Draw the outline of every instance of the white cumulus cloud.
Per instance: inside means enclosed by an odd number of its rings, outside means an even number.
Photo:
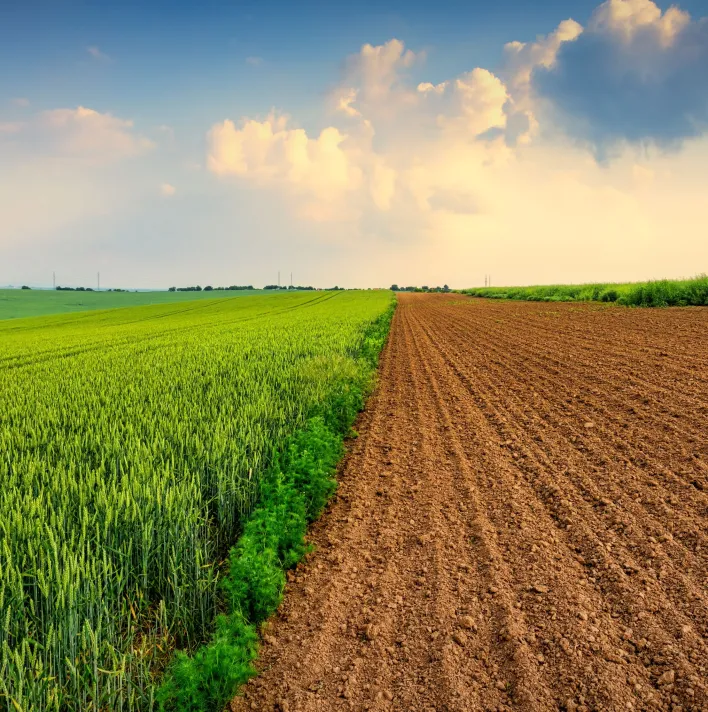
[[[286,187],[319,203],[316,210],[314,202],[306,207],[307,212],[320,220],[324,214],[331,214],[334,220],[342,215],[327,209],[343,199],[346,194],[357,189],[361,185],[362,175],[361,168],[353,162],[346,147],[347,136],[334,127],[327,127],[315,138],[310,138],[303,129],[288,127],[288,117],[271,115],[263,121],[247,120],[238,128],[231,119],[213,126],[208,136],[208,166],[211,171],[222,176],[233,175],[246,176],[263,185],[274,184]]]
[[[659,255],[661,236],[675,219],[685,227],[676,256],[663,263],[678,264],[697,239],[700,210],[690,187],[696,180],[708,190],[708,178],[699,171],[700,162],[682,154],[673,158],[647,146],[642,157],[625,144],[611,164],[604,164],[559,121],[564,99],[544,85],[545,77],[564,77],[574,85],[564,93],[580,106],[577,95],[600,104],[616,100],[609,77],[644,69],[650,94],[653,73],[682,40],[693,39],[693,55],[685,48],[683,62],[702,53],[701,25],[676,8],[662,13],[651,0],[610,0],[597,8],[586,28],[570,18],[532,41],[506,43],[501,65],[493,70],[479,66],[434,83],[411,75],[424,72],[424,54],[408,49],[396,38],[377,46],[367,44],[345,60],[340,82],[328,96],[330,124],[313,135],[282,116],[218,123],[209,131],[207,165],[212,174],[277,195],[300,220],[318,222],[340,222],[336,232],[366,242],[428,246],[427,261],[435,265],[446,254],[458,252],[462,261],[474,254],[500,269],[509,254],[518,274],[533,264],[538,279],[544,279],[542,264],[564,264],[569,279],[593,269],[598,277],[638,276],[633,259],[653,249]],[[594,65],[587,70],[592,81],[574,78],[574,53],[590,47]],[[603,135],[623,128],[602,126],[591,113],[577,117],[577,130],[589,123]],[[594,43],[599,35],[609,60],[597,55]],[[694,145],[696,155],[708,155],[708,141]],[[680,115],[681,108],[668,102],[663,111]],[[672,60],[665,67],[670,75],[682,63]],[[639,260],[657,270],[660,263],[648,257]],[[690,95],[702,81],[697,79],[685,92]],[[665,208],[670,193],[676,214]],[[573,264],[573,253],[581,255],[581,264]]]

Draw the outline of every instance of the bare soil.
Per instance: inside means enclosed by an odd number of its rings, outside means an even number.
[[[551,710],[708,710],[708,309],[698,308],[651,310],[588,305],[494,302],[441,295],[402,295],[381,364],[380,381],[341,471],[339,493],[310,536],[317,550],[291,574],[284,603],[265,631],[258,676],[232,704],[233,710],[521,710],[532,712]]]

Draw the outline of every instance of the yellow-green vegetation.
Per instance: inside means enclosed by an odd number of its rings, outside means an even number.
[[[142,292],[112,291],[76,291],[0,289],[0,320],[65,313],[168,303],[180,303],[188,301],[259,294],[262,290],[181,292],[158,291]]]
[[[163,709],[209,709],[222,702],[247,675],[255,649],[254,624],[275,607],[282,590],[282,570],[303,554],[304,525],[320,510],[332,488],[331,471],[341,451],[341,440],[362,402],[391,318],[392,293],[371,291],[231,298],[2,322],[0,326],[0,658],[0,696],[7,708],[27,712],[51,710],[150,710],[157,707],[156,692],[174,649],[192,650],[210,640],[194,657],[181,656],[170,666],[159,696]]]
[[[631,306],[659,307],[664,306],[701,306],[708,305],[708,276],[701,275],[692,279],[682,280],[660,280],[636,283],[600,283],[576,285],[552,285],[521,287],[489,287],[461,290],[462,293],[479,297],[533,301],[588,301],[611,302]]]

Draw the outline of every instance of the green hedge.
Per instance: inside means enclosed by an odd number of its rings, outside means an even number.
[[[356,375],[346,382],[308,420],[305,427],[292,436],[263,479],[258,505],[251,514],[237,543],[230,551],[228,569],[222,584],[226,613],[217,618],[212,639],[191,655],[178,651],[156,696],[162,712],[204,712],[221,709],[256,671],[253,664],[258,652],[257,626],[271,615],[280,604],[285,586],[285,571],[295,565],[308,550],[305,538],[308,524],[318,517],[336,488],[335,470],[344,450],[343,443],[373,384],[379,355],[386,340],[395,304],[369,328],[358,352]]]
[[[501,299],[554,302],[561,301],[571,302],[584,301],[614,302],[629,306],[661,307],[666,306],[708,306],[708,276],[700,275],[690,280],[660,280],[638,283],[629,283],[621,284],[605,283],[574,285],[552,285],[525,287],[490,287],[459,290],[464,294],[472,296]]]

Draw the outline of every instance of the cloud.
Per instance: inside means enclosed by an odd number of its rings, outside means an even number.
[[[152,147],[153,143],[133,130],[133,122],[88,108],[80,106],[75,109],[63,108],[40,112],[24,123],[15,125],[14,132],[17,136],[15,155],[49,155],[75,159],[90,163],[107,163],[141,155]]]
[[[327,91],[320,115],[310,106],[302,117],[278,113],[214,118],[207,133],[204,160],[192,154],[194,144],[185,127],[166,151],[151,151],[152,144],[130,120],[82,107],[8,116],[0,127],[0,281],[17,281],[12,264],[52,271],[54,262],[90,266],[100,257],[125,266],[126,274],[138,263],[143,286],[162,282],[166,262],[190,284],[198,266],[204,279],[230,281],[234,265],[243,265],[243,279],[273,281],[272,270],[293,268],[307,282],[370,286],[392,282],[472,285],[491,272],[496,283],[645,278],[689,274],[708,259],[702,203],[708,190],[708,137],[701,125],[700,103],[705,81],[696,67],[705,62],[705,23],[675,9],[663,12],[647,0],[614,0],[598,7],[585,28],[568,18],[543,35],[507,43],[498,67],[465,66],[453,76],[435,76],[425,68],[425,55],[394,38],[379,45],[366,44],[342,62],[338,83]],[[149,134],[162,145],[171,132],[154,122]],[[179,199],[169,197],[178,184]],[[273,253],[283,261],[274,268]]]
[[[402,41],[394,38],[382,45],[376,46],[369,44],[364,44],[359,52],[348,57],[345,63],[344,72],[345,80],[359,85],[366,98],[370,100],[379,100],[387,98],[398,83],[401,71],[410,68],[420,56],[409,49],[407,51]]]
[[[387,163],[381,158],[374,160],[369,185],[370,196],[378,210],[385,212],[391,208],[392,202],[395,194],[398,177],[397,171],[390,166],[385,164]]]
[[[647,186],[653,183],[656,176],[655,171],[648,167],[640,164],[636,164],[632,166],[632,176],[637,186]]]
[[[352,87],[348,88],[343,88],[337,91],[334,97],[335,101],[335,110],[344,114],[350,117],[360,117],[361,115],[360,111],[353,106],[357,99],[357,90]]]
[[[262,58],[258,56],[248,56],[245,60],[246,63],[252,66],[260,66],[263,62],[263,58]]]
[[[456,214],[471,215],[477,212],[475,206],[476,199],[474,195],[461,191],[446,189],[441,189],[432,194],[428,201],[431,208],[435,211],[442,211]]]
[[[21,131],[23,127],[23,123],[19,122],[0,122],[0,134],[13,134],[17,133]]]
[[[504,58],[500,74],[505,84],[509,97],[504,109],[508,120],[503,134],[508,145],[527,144],[539,133],[539,121],[536,114],[544,109],[538,103],[532,92],[531,78],[536,68],[550,68],[555,65],[558,52],[565,43],[572,42],[584,31],[580,24],[570,18],[561,22],[555,30],[547,35],[537,37],[535,42],[511,41],[504,46]]]
[[[104,53],[96,46],[87,46],[86,51],[96,60],[104,62],[109,62],[113,59],[108,55]]]
[[[245,120],[239,128],[230,120],[214,125],[208,135],[208,169],[219,176],[247,176],[261,185],[275,185],[282,186],[313,200],[301,209],[313,219],[322,220],[328,215],[335,219],[336,214],[343,218],[347,212],[339,203],[348,192],[358,189],[362,180],[362,171],[352,160],[346,146],[347,136],[334,127],[325,127],[317,138],[310,138],[303,129],[288,127],[288,117],[271,115],[263,121]]]
[[[30,103],[29,99],[22,97],[16,97],[11,100],[12,105],[18,108],[25,108],[29,107]]]
[[[639,143],[651,142],[664,147],[676,146],[686,139],[703,135],[708,127],[708,19],[692,20],[689,14],[674,6],[663,12],[652,0],[607,0],[595,10],[586,29],[572,41],[561,43],[552,64],[534,66],[531,81],[533,92],[548,105],[557,121],[568,134],[595,147],[599,154],[610,152],[622,142]]]
[[[402,107],[415,105],[419,98],[415,89],[404,82],[408,70],[416,64],[423,61],[425,56],[423,52],[416,53],[406,48],[402,41],[394,38],[381,45],[364,44],[358,52],[347,57],[343,64],[340,81],[330,98],[336,110],[352,117],[364,115],[382,118],[389,118],[398,112]]]
[[[475,193],[483,190],[482,166],[505,160],[507,151],[503,137],[493,135],[494,130],[505,131],[507,126],[505,107],[510,97],[502,80],[487,69],[476,68],[440,85],[407,82],[407,71],[424,57],[394,39],[380,46],[365,45],[345,61],[342,84],[329,96],[347,127],[332,125],[323,129],[317,137],[310,137],[304,129],[293,127],[288,117],[272,115],[265,120],[244,119],[238,127],[231,119],[213,126],[207,137],[209,171],[221,177],[232,176],[262,189],[277,188],[300,217],[315,221],[369,221],[377,213],[390,215],[393,221],[401,212],[420,213],[422,222],[435,209],[476,214],[483,202]],[[388,229],[382,221],[376,221],[379,231]]]
[[[586,29],[570,18],[531,42],[509,42],[504,49],[502,64],[493,71],[479,66],[437,82],[411,76],[414,67],[423,73],[424,55],[406,48],[397,38],[378,46],[366,45],[345,60],[339,84],[328,93],[329,119],[317,133],[306,132],[287,117],[272,114],[264,120],[249,118],[215,124],[208,135],[207,167],[211,174],[268,198],[329,241],[353,241],[377,250],[396,245],[423,270],[447,259],[445,269],[456,271],[458,260],[482,261],[517,278],[532,269],[541,281],[547,265],[563,264],[567,279],[581,279],[594,269],[597,278],[653,276],[651,272],[637,273],[637,263],[663,269],[646,251],[662,252],[661,235],[671,230],[671,220],[679,220],[685,229],[679,240],[684,248],[663,264],[679,264],[696,240],[700,211],[693,186],[696,182],[708,189],[708,178],[701,174],[700,162],[684,153],[670,157],[649,145],[641,158],[628,145],[620,145],[612,163],[598,163],[596,154],[562,120],[562,102],[589,88],[581,79],[562,98],[539,90],[540,78],[561,75],[569,69],[568,58],[593,32],[627,53],[648,33],[652,40],[635,62],[613,62],[632,78],[641,66],[649,79],[683,34],[700,26],[678,11],[655,14],[646,0],[627,0],[628,7],[613,1],[598,7]],[[608,129],[590,115],[577,120],[578,126],[588,123],[605,139]],[[693,142],[691,151],[708,157],[708,142]],[[654,204],[668,199],[680,216]],[[587,72],[602,72],[601,61]],[[622,131],[622,120],[612,130]]]
[[[508,121],[506,106],[510,98],[502,79],[487,69],[477,67],[456,77],[436,84],[424,81],[414,85],[409,79],[409,71],[415,65],[423,65],[426,53],[409,50],[396,38],[379,46],[363,45],[359,53],[349,56],[345,62],[341,83],[330,93],[330,104],[337,114],[347,117],[374,136],[373,141],[376,145],[409,144],[414,140],[439,138],[443,133],[455,133],[467,141],[493,130],[505,132]]]
[[[110,219],[114,210],[126,210],[133,195],[153,196],[160,177],[151,170],[149,163],[133,161],[149,154],[152,144],[135,129],[131,121],[83,107],[37,111],[12,127],[12,133],[0,132],[0,243],[4,251],[13,245],[26,244],[34,250],[35,258],[41,247],[56,239],[61,230],[66,230],[69,243],[72,225],[76,230],[85,221]]]
[[[504,72],[509,88],[517,103],[528,99],[528,94],[532,71],[538,67],[550,68],[555,65],[558,52],[563,44],[574,41],[583,32],[582,25],[571,19],[561,22],[555,30],[546,36],[539,36],[535,42],[527,43],[516,41],[509,42],[504,47]]]
[[[490,71],[480,68],[475,68],[452,81],[443,83],[436,86],[420,84],[418,88],[437,109],[437,123],[442,127],[457,130],[464,135],[476,137],[492,129],[505,129],[507,119],[505,106],[509,97],[504,83]]]

